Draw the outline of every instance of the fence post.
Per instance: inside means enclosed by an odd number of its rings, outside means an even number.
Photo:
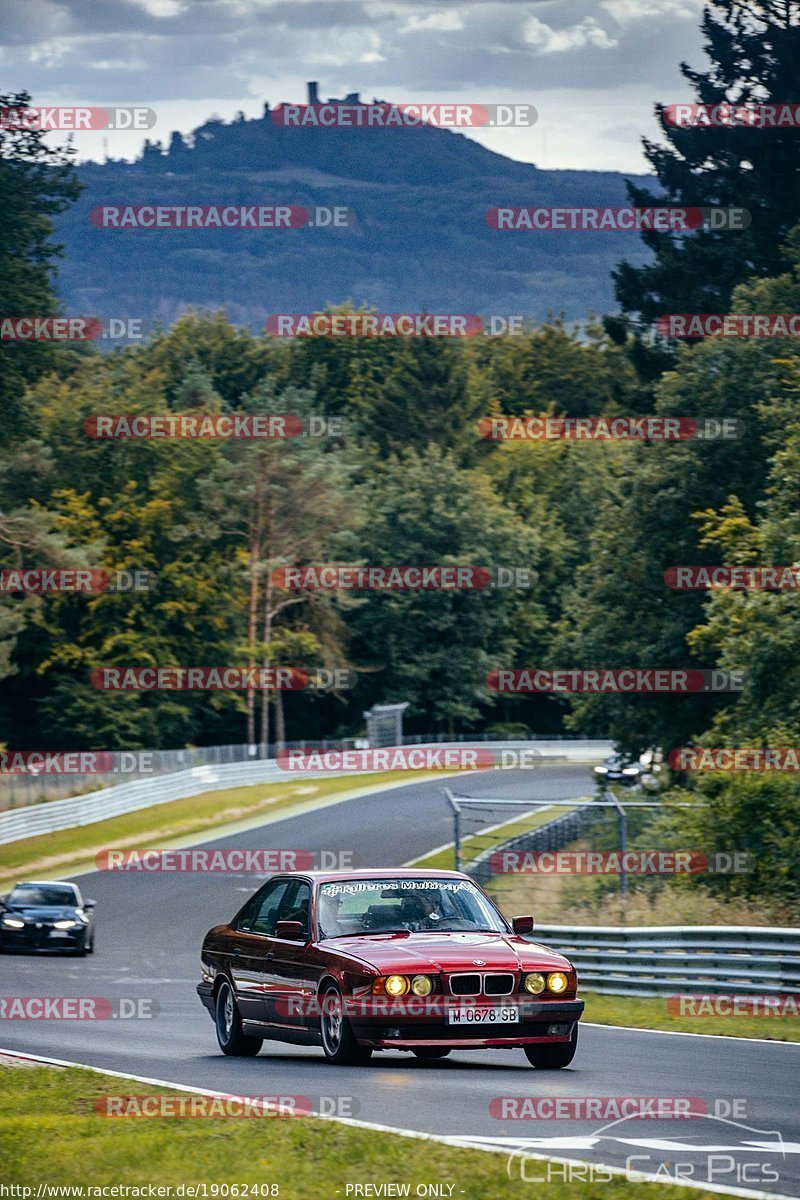
[[[443,791],[451,807],[454,817],[454,856],[455,862],[454,869],[458,872],[461,868],[461,826],[460,822],[461,812],[456,799],[452,792],[447,788],[442,788]]]
[[[605,790],[605,796],[612,801],[618,811],[619,840],[621,860],[620,867],[620,895],[627,896],[627,875],[624,865],[624,859],[627,849],[627,815],[624,807],[613,793]]]

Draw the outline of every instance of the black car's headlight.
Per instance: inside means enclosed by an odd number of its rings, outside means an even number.
[[[21,919],[5,916],[2,919],[2,925],[8,928],[19,929],[23,929],[25,926],[25,922]]]

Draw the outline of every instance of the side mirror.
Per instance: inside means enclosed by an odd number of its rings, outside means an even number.
[[[301,921],[293,920],[278,920],[276,926],[276,937],[280,939],[305,942],[306,938],[304,927]]]
[[[96,907],[96,901],[93,899],[85,899],[83,902],[83,908],[88,909],[92,909]]]
[[[523,935],[530,934],[534,928],[534,918],[530,915],[523,915],[512,918],[512,927],[514,932],[519,935]]]

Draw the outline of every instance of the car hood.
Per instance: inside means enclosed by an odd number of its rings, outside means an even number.
[[[555,970],[569,968],[568,960],[548,948],[525,940],[513,934],[457,932],[448,933],[431,931],[406,934],[369,934],[331,939],[322,944],[326,949],[347,954],[371,965],[382,973],[418,971],[443,972],[480,970]],[[478,958],[485,966],[474,963]]]
[[[15,905],[3,910],[3,915],[15,916],[32,921],[41,921],[66,918],[75,918],[77,910],[76,905],[20,906]]]

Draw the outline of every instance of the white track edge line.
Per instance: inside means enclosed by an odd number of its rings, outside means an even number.
[[[54,1066],[85,1069],[102,1075],[145,1083],[175,1091],[220,1098],[247,1099],[240,1095],[136,1075],[80,1063],[0,1048],[0,1054]],[[478,1150],[483,1152],[509,1154],[505,1147],[490,1146],[455,1135],[439,1135],[363,1121],[353,1118],[311,1114],[314,1119],[329,1121],[347,1126],[387,1133],[416,1140],[431,1141],[457,1148]],[[721,1195],[730,1195],[752,1200],[798,1200],[794,1197],[779,1193],[732,1187],[725,1188],[709,1183],[660,1178],[653,1175],[643,1177],[635,1182],[660,1183],[678,1187],[686,1187]],[[615,1175],[627,1178],[627,1172],[619,1167],[587,1160],[569,1159],[526,1152],[526,1157],[539,1161],[552,1162],[564,1165],[577,1165],[601,1167]]]
[[[612,1025],[599,1022],[581,1021],[581,1025],[604,1029],[618,1029],[633,1032],[645,1032],[670,1036],[709,1038],[728,1041],[783,1046],[800,1046],[800,1042],[794,1041],[782,1041],[775,1039],[748,1037],[733,1035],[702,1033],[644,1027],[633,1027],[621,1025]]]

